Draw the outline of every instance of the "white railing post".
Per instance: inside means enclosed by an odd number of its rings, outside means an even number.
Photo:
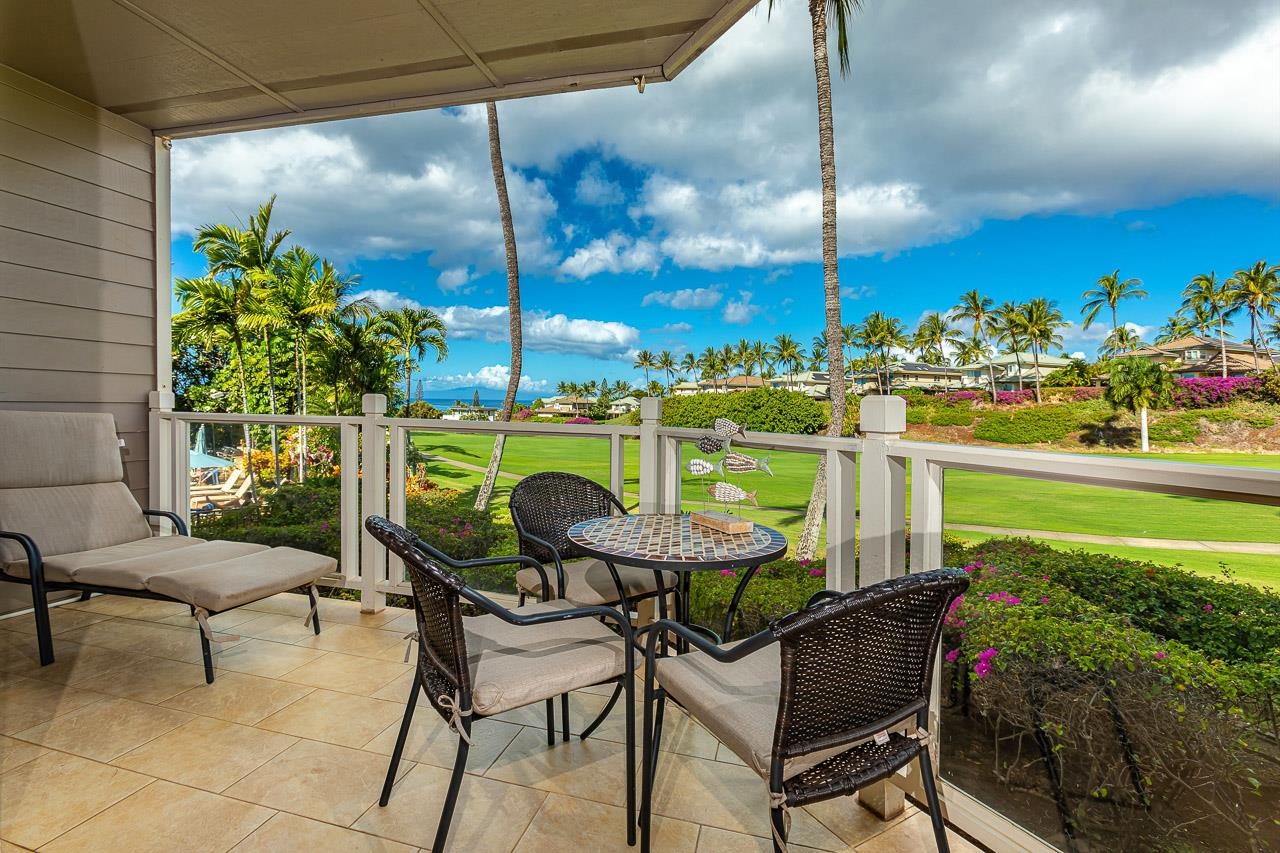
[[[663,463],[661,456],[661,442],[657,432],[661,416],[661,402],[660,398],[646,397],[641,400],[641,420],[639,442],[639,490],[640,494],[639,511],[643,513],[661,512]]]
[[[620,433],[615,433],[609,436],[609,489],[621,503],[626,504],[625,493],[625,445],[624,436]]]
[[[407,509],[406,491],[407,483],[406,449],[408,434],[405,428],[393,424],[390,428],[388,519],[402,526],[406,525]],[[388,554],[387,575],[392,584],[399,584],[404,578],[404,563],[398,556]]]
[[[149,456],[148,475],[148,500],[151,507],[178,509],[174,497],[173,481],[174,451],[172,444],[172,431],[170,422],[175,398],[173,393],[168,391],[151,391],[148,395],[149,414],[148,419],[148,452]]]
[[[859,479],[860,487],[860,586],[866,586],[905,573],[905,463],[888,455],[887,442],[901,437],[906,431],[906,401],[901,397],[879,395],[863,397],[860,408],[860,429],[864,437]]]
[[[364,536],[360,511],[360,480],[359,471],[360,423],[354,420],[341,423],[339,428],[340,448],[340,553],[339,570],[347,581],[361,576],[361,543]]]
[[[682,513],[681,441],[676,438],[662,435],[659,439],[659,449],[661,493],[660,512],[669,513]]]
[[[924,456],[912,456],[911,501],[910,567],[913,572],[942,568],[943,563],[943,498],[944,468],[939,464],[928,461]]]
[[[843,592],[854,590],[856,583],[856,456],[855,452],[831,449],[827,451],[827,485],[826,528],[827,532],[826,567],[827,589]]]
[[[361,546],[361,612],[377,612],[385,607],[385,593],[378,590],[378,583],[384,579],[386,570],[386,550],[363,527],[363,519],[372,515],[385,516],[387,511],[387,429],[380,421],[387,411],[387,400],[384,394],[364,394],[362,398],[363,417],[360,461],[361,483],[361,509],[358,522],[362,531]]]

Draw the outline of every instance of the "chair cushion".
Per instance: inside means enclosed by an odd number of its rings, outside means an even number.
[[[479,715],[490,716],[614,678],[625,673],[627,649],[622,638],[596,619],[579,618],[532,626],[514,625],[491,615],[463,619],[472,685],[472,709]],[[562,600],[526,605],[513,612],[522,616],[568,609],[575,605]]]
[[[619,602],[616,585],[606,563],[597,559],[564,563],[566,599],[578,605],[611,605]],[[652,594],[657,591],[655,575],[652,570],[625,566],[617,566],[618,575],[628,596]],[[541,580],[535,568],[529,567],[518,570],[516,578],[518,588],[526,594],[541,597]],[[553,598],[556,594],[556,575],[554,564],[545,567]],[[670,589],[675,588],[677,580],[674,572],[664,571],[662,575],[665,588]]]
[[[148,538],[153,534],[136,500],[123,482],[111,482],[32,488],[0,489],[0,530],[23,533],[33,540],[44,557],[94,550]],[[25,561],[25,552],[13,540],[0,540],[0,566]]]
[[[70,573],[76,582],[139,590],[151,588],[151,582],[160,575],[195,567],[216,569],[216,565],[231,559],[269,550],[267,546],[253,543],[191,540],[191,544],[187,547],[157,551],[149,554],[129,558],[83,565]],[[153,541],[180,537],[156,537]]]
[[[167,553],[191,547],[205,541],[197,538],[172,535],[168,536],[156,536],[111,546],[84,551],[44,557],[43,562],[45,579],[53,581],[68,582],[74,581],[76,572],[88,566],[124,561]],[[5,564],[5,571],[11,575],[25,578],[29,577],[29,568],[26,560]]]
[[[0,467],[0,489],[38,488],[122,481],[123,469],[114,419],[111,414],[54,412],[0,411],[0,443],[4,456],[4,465]]]
[[[331,557],[287,547],[263,548],[259,551],[209,564],[195,565],[155,575],[147,580],[147,590],[214,612],[218,612],[262,599],[274,594],[307,585],[336,570],[337,561]]]
[[[656,677],[661,687],[675,700],[750,767],[767,780],[770,773],[771,757],[778,712],[781,674],[779,646],[774,643],[731,664],[719,662],[705,654],[697,652],[656,660]],[[788,779],[850,748],[846,745],[785,760],[783,778]]]

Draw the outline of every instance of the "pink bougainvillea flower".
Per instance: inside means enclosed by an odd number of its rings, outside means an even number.
[[[1039,598],[1039,602],[1043,604],[1051,602],[1050,601],[1050,600],[1047,596],[1043,596]]]
[[[955,663],[958,658],[960,653],[960,648],[955,648],[946,653],[945,660],[949,663]]]
[[[807,567],[811,564],[811,559],[805,558],[798,561],[799,565],[803,567]]]
[[[824,569],[818,568],[812,568],[809,572],[809,576],[817,578],[824,577],[825,573]]]
[[[1212,613],[1214,609],[1213,604],[1205,604],[1203,608],[1205,613]]]
[[[736,572],[732,570],[728,569],[722,569],[720,573],[722,577],[736,577]]]
[[[1168,657],[1167,653],[1163,651],[1157,651],[1154,655],[1155,660],[1160,660],[1164,659]]]

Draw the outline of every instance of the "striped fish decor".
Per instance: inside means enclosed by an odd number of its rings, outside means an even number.
[[[772,472],[768,464],[770,457],[755,458],[739,452],[727,452],[721,460],[715,464],[714,470],[723,476],[726,472],[740,474],[756,471],[761,471],[772,477]]]
[[[759,506],[755,491],[749,492],[738,486],[725,481],[719,481],[708,487],[707,491],[715,501],[727,504],[737,504],[749,502],[754,506]]]
[[[712,435],[702,436],[696,443],[696,446],[701,453],[708,454],[712,454],[717,453],[726,448],[726,442]]]
[[[686,465],[686,469],[692,474],[696,476],[704,476],[717,469],[708,460],[700,458],[692,458]]]
[[[729,442],[734,436],[741,436],[745,437],[745,429],[737,423],[727,418],[720,417],[715,419],[713,423],[713,430],[717,436]]]

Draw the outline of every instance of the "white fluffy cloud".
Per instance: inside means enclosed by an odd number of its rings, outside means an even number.
[[[381,310],[396,310],[402,308],[408,308],[419,309],[423,307],[419,302],[395,292],[383,289],[371,289],[354,293],[352,297],[354,300],[369,299]]]
[[[737,325],[745,325],[750,323],[762,310],[761,306],[752,303],[753,293],[747,290],[740,290],[736,299],[730,299],[726,302],[722,314],[722,318],[725,323]]]
[[[620,322],[570,318],[561,313],[550,313],[538,310],[527,310],[522,313],[524,346],[530,350],[584,355],[604,359],[622,358],[635,347],[640,335],[639,329]],[[478,339],[493,343],[509,341],[508,310],[506,306],[475,307],[454,305],[435,309],[445,323],[451,337],[459,339]]]
[[[702,288],[683,288],[675,291],[652,291],[645,294],[641,301],[642,308],[652,305],[659,305],[678,310],[703,310],[711,308],[718,304],[723,296],[720,290],[714,287]]]
[[[575,251],[560,264],[559,271],[562,275],[582,279],[604,272],[616,274],[656,270],[662,261],[657,247],[647,239],[633,239],[615,231],[604,239],[595,239]]]
[[[425,381],[430,388],[451,388],[471,386],[497,390],[506,390],[511,374],[509,365],[496,364],[484,366],[473,372],[431,377]],[[548,381],[544,379],[532,379],[527,375],[521,374],[518,387],[520,391],[538,392],[548,388]]]

